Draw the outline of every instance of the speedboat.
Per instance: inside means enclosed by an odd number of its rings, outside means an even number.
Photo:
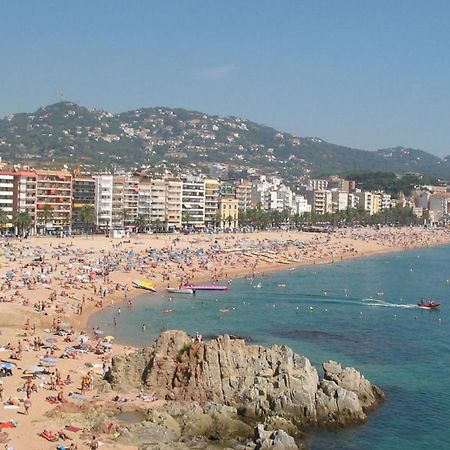
[[[132,283],[134,287],[147,290],[154,292],[156,292],[156,290],[153,283],[149,281],[133,281]]]
[[[425,301],[423,299],[416,305],[420,308],[427,309],[439,308],[440,304],[439,302],[432,301],[434,300]]]
[[[195,293],[194,289],[188,288],[167,288],[167,292],[169,293],[178,294],[193,294]]]

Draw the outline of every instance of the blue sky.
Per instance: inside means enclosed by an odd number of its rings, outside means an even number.
[[[313,0],[309,1],[257,0],[198,1],[194,0],[109,0],[47,1],[3,1],[0,16],[0,115],[36,109],[59,100],[62,92],[65,99],[89,106],[116,112],[147,106],[183,107],[221,115],[238,115],[301,136],[319,136],[331,142],[360,148],[371,149],[400,145],[420,148],[441,156],[450,155],[450,6],[449,1],[381,0]]]

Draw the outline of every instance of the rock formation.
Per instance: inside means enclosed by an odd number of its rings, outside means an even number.
[[[113,358],[111,369],[106,377],[114,389],[124,391],[142,387],[154,393],[158,398],[186,402],[194,402],[200,405],[212,404],[232,406],[241,416],[257,421],[277,418],[300,429],[312,425],[342,425],[365,421],[367,411],[376,406],[383,397],[382,391],[367,380],[353,368],[342,368],[338,363],[331,361],[323,364],[324,378],[320,380],[317,372],[308,359],[295,353],[288,347],[275,345],[270,348],[254,345],[246,345],[242,339],[232,339],[226,335],[204,343],[194,343],[188,335],[181,331],[168,331],[161,334],[152,346],[128,355]]]

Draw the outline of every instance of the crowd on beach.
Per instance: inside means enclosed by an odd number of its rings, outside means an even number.
[[[38,238],[2,241],[0,312],[0,442],[15,450],[26,447],[18,443],[30,439],[30,432],[40,436],[43,442],[38,448],[56,448],[55,442],[63,448],[96,448],[99,438],[86,423],[61,423],[43,414],[68,403],[80,405],[102,401],[97,397],[95,386],[108,371],[113,354],[130,351],[115,344],[113,336],[103,336],[102,330],[85,331],[87,318],[92,311],[102,307],[115,308],[116,317],[120,317],[120,301],[130,309],[133,305],[131,282],[136,279],[151,280],[157,289],[180,286],[198,281],[218,281],[240,275],[254,275],[260,272],[302,264],[328,262],[394,248],[431,245],[450,241],[449,231],[441,229],[408,228],[390,229],[361,228],[343,230],[330,234],[296,232],[181,236],[141,236],[125,241],[116,241],[105,237],[87,238]],[[128,401],[143,402],[146,406],[158,400],[142,390],[131,399],[113,395],[110,399],[117,403]],[[127,432],[127,427],[114,423],[100,438],[107,442]]]

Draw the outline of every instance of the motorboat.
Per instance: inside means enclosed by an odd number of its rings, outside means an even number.
[[[181,287],[183,288],[167,288],[167,292],[169,293],[178,294],[194,294],[195,292],[195,290],[191,288]]]
[[[432,300],[426,301],[425,302],[422,298],[421,301],[416,305],[420,308],[427,309],[431,309],[438,308],[440,305],[440,303]]]
[[[142,281],[136,280],[138,281],[133,281],[132,283],[134,287],[147,290],[152,292],[156,292],[156,288],[155,288],[153,283],[149,281]]]

